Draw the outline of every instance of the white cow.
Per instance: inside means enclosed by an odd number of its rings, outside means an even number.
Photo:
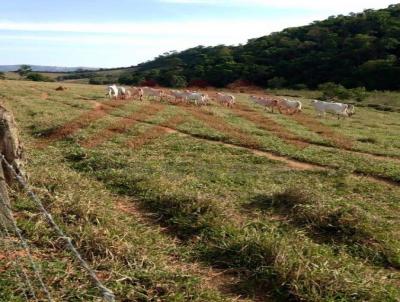
[[[209,99],[208,95],[202,93],[196,92],[185,91],[187,94],[187,98],[186,98],[188,102],[194,102],[196,106],[197,105],[207,105]]]
[[[338,116],[339,120],[341,115],[344,118],[349,116],[349,105],[341,103],[328,102],[317,100],[313,100],[311,103],[314,108],[317,112],[319,117],[320,116],[325,116],[327,112],[332,113]],[[353,109],[354,111],[354,107],[353,105]]]
[[[121,99],[126,99],[127,95],[127,91],[125,87],[119,86],[116,88],[118,89],[118,93]]]
[[[233,107],[233,106],[235,103],[235,96],[234,96],[230,94],[226,94],[218,92],[216,95],[216,98],[219,103],[227,106],[228,107]]]
[[[278,101],[278,108],[281,114],[283,110],[284,111],[288,114],[294,114],[302,111],[302,104],[300,101],[296,101],[287,99],[284,98],[284,99]]]
[[[186,91],[172,90],[170,91],[171,95],[175,98],[175,101],[182,100],[187,100],[188,96],[190,93]]]
[[[128,89],[131,93],[133,97],[138,97],[140,101],[143,101],[144,92],[142,88],[140,87],[133,87],[129,89]]]
[[[150,99],[159,98],[160,102],[161,101],[164,95],[163,91],[158,89],[156,89],[149,87],[145,87],[143,88],[144,96],[146,96],[150,101]]]
[[[260,97],[252,95],[252,96],[249,97],[252,101],[260,105],[265,107],[265,109],[268,108],[274,113],[274,108],[277,108],[278,106],[278,100],[268,97]]]
[[[355,107],[354,105],[348,104],[347,112],[349,117],[350,117],[355,114]]]
[[[116,99],[117,99],[119,94],[118,91],[118,87],[114,84],[115,85],[108,86],[107,89],[107,93],[106,95],[111,99],[115,98]]]

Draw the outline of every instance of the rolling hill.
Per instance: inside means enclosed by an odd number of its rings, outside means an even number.
[[[200,46],[180,52],[171,52],[139,65],[133,72],[126,72],[119,77],[122,84],[137,84],[146,80],[152,80],[163,86],[182,87],[194,83],[222,87],[239,80],[265,87],[316,88],[320,84],[327,82],[336,82],[349,88],[356,87],[365,87],[371,90],[400,90],[400,37],[400,3],[379,10],[367,10],[356,14],[333,16],[323,21],[317,21],[305,26],[286,29],[282,31],[258,38],[249,40],[247,44],[239,46],[224,46],[208,47]]]

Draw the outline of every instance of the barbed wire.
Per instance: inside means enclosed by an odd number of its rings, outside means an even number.
[[[33,298],[37,301],[37,299],[30,279],[23,268],[22,264],[21,266],[15,259],[13,260],[12,261],[13,267],[16,277],[22,281],[23,285],[26,285],[31,294]],[[8,231],[7,227],[2,219],[0,219],[1,225],[0,229],[0,233],[4,239],[9,238],[11,238],[10,234]],[[28,296],[24,287],[22,287],[18,286],[27,301],[29,301]],[[7,245],[7,252],[11,250],[11,248],[8,248],[11,244],[9,244],[7,240],[4,240],[5,245]],[[22,272],[23,276],[23,278],[18,271],[18,270]],[[16,245],[12,240],[12,246],[16,246]],[[17,251],[17,248],[15,248],[15,251]]]
[[[111,290],[104,286],[95,273],[88,264],[83,258],[73,244],[72,239],[65,234],[55,221],[52,216],[45,208],[43,204],[36,194],[32,191],[30,187],[24,177],[19,173],[16,170],[7,160],[3,154],[0,154],[0,163],[4,162],[7,167],[10,171],[15,177],[19,184],[23,187],[27,194],[36,204],[47,219],[50,225],[51,225],[61,238],[65,240],[69,249],[87,272],[97,287],[102,291],[103,297],[106,302],[115,302],[115,295]]]
[[[30,248],[28,243],[24,237],[23,238],[22,232],[19,228],[15,219],[13,215],[12,211],[3,198],[0,198],[2,205],[6,211],[6,215],[3,216],[10,221],[12,226],[15,233],[19,239],[22,248],[26,251],[30,264],[39,283],[48,300],[48,301],[52,302],[53,300],[51,295],[47,287],[43,281],[42,275],[39,268],[36,264],[30,251]],[[2,155],[4,159],[5,160],[4,156]]]

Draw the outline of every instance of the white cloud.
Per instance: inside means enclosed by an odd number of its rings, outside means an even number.
[[[199,45],[211,46],[220,44],[233,45],[244,43],[249,39],[259,37],[289,27],[305,25],[316,20],[321,20],[333,14],[346,13],[372,7],[383,7],[389,5],[389,1],[382,0],[348,1],[339,0],[335,1],[287,0],[220,0],[156,0],[158,1],[180,3],[201,3],[211,5],[262,5],[267,7],[300,8],[310,9],[309,14],[303,11],[296,16],[285,17],[284,13],[259,19],[244,16],[240,19],[222,17],[218,19],[187,20],[123,22],[117,23],[99,22],[95,23],[83,22],[17,22],[0,20],[0,39],[3,43],[0,47],[2,61],[8,53],[8,61],[29,61],[33,63],[65,65],[63,60],[71,60],[69,65],[100,66],[126,66],[138,63],[170,50],[182,50]],[[19,57],[15,56],[12,49],[18,49]],[[32,48],[40,50],[28,52]]]
[[[335,12],[339,11],[343,13],[363,11],[363,9],[374,8],[382,8],[397,3],[393,0],[343,0],[329,1],[323,0],[319,1],[313,0],[159,0],[159,2],[181,4],[191,4],[214,5],[222,5],[226,6],[231,5],[237,5],[249,7],[252,6],[264,6],[274,8],[294,8],[312,10],[332,10]]]
[[[145,22],[113,23],[65,23],[55,22],[51,23],[25,22],[16,22],[0,21],[0,30],[11,31],[38,32],[80,33],[97,34],[102,34],[135,35],[143,37],[157,36],[162,37],[186,36],[194,38],[199,37],[203,37],[203,43],[207,43],[207,37],[211,38],[216,37],[230,37],[242,42],[245,36],[248,38],[266,34],[270,32],[280,30],[286,27],[304,25],[317,19],[319,15],[307,15],[300,17],[293,17],[289,19],[277,18],[264,20],[241,19],[239,20],[229,19],[194,21],[177,21],[155,22],[151,21]],[[224,44],[224,41],[219,42]]]

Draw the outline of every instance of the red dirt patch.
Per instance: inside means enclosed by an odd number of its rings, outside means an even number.
[[[128,128],[130,128],[141,120],[145,120],[155,115],[166,107],[163,105],[148,104],[150,105],[145,105],[138,110],[127,117],[122,118],[109,127],[101,131],[97,134],[83,143],[82,146],[89,148],[93,148],[101,144],[107,140],[118,134],[126,132]]]
[[[157,138],[161,137],[166,134],[174,132],[172,128],[185,121],[184,120],[181,116],[174,116],[165,122],[159,125],[156,125],[152,127],[147,131],[127,142],[127,144],[130,148],[137,149],[146,144]]]
[[[22,250],[21,251],[5,252],[4,254],[0,254],[0,261],[3,260],[7,260],[9,261],[24,257],[28,256],[27,255],[27,252]]]
[[[269,131],[273,133],[277,136],[282,139],[286,142],[296,146],[301,149],[306,148],[309,144],[309,143],[300,138],[290,131],[283,126],[279,124],[273,120],[261,114],[247,106],[238,104],[232,109],[235,114],[248,120],[255,124],[261,129]]]
[[[250,148],[258,148],[262,145],[256,139],[251,137],[251,136],[240,129],[236,127],[230,125],[221,119],[217,117],[213,116],[211,112],[197,109],[198,108],[183,107],[185,111],[189,112],[192,115],[203,122],[207,125],[222,133],[226,134],[230,137],[240,142],[240,145]]]
[[[121,107],[128,102],[124,100],[120,100],[118,101],[111,101],[105,102],[101,104],[96,102],[94,108],[88,112],[83,113],[83,114],[62,126],[62,127],[53,132],[45,139],[48,143],[55,140],[59,140],[71,135],[83,128],[89,126],[93,122],[103,117],[115,108]]]
[[[323,137],[328,139],[336,146],[340,148],[347,149],[351,149],[353,145],[353,141],[351,139],[344,136],[334,131],[327,126],[324,125],[319,121],[312,117],[308,116],[304,114],[297,115],[292,115],[293,119],[302,125],[308,128],[308,129],[317,133]]]

